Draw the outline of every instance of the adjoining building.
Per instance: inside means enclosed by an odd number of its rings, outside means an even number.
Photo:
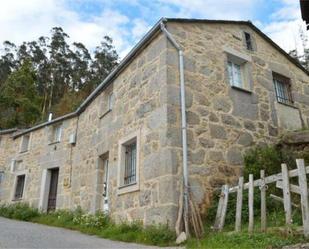
[[[94,92],[72,113],[22,131],[13,130],[0,132],[0,203],[24,201],[44,211],[64,208],[73,209],[79,207],[92,213],[98,210],[107,211],[117,221],[142,220],[144,224],[167,223],[173,228],[177,217],[184,180],[188,176],[189,188],[202,213],[209,207],[213,191],[225,183],[233,184],[242,171],[243,155],[251,146],[274,143],[284,131],[301,129],[309,126],[309,74],[304,68],[250,22],[244,21],[231,21],[184,19],[161,19],[143,38]],[[185,98],[181,98],[180,82],[184,83]]]

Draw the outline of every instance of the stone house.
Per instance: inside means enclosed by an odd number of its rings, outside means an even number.
[[[205,212],[211,200],[212,190],[226,183],[233,183],[242,171],[242,156],[251,146],[275,142],[284,131],[300,129],[309,125],[309,73],[249,21],[218,21],[187,19],[161,19],[132,50],[106,79],[81,105],[75,112],[66,115],[24,130],[8,130],[0,132],[0,203],[24,201],[44,211],[64,208],[73,209],[79,206],[90,212],[101,210],[108,211],[115,220],[142,220],[144,224],[167,223],[173,227],[177,218],[179,204],[187,176],[189,188],[201,210]],[[181,82],[186,86],[182,89]]]

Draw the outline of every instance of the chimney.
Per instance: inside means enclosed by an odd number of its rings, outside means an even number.
[[[49,112],[48,121],[49,123],[52,119],[52,115],[54,114],[50,113]]]

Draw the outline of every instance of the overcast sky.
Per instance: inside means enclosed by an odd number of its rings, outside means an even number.
[[[0,41],[9,40],[17,44],[26,41],[34,40],[43,35],[48,35],[51,28],[60,25],[70,36],[70,41],[83,42],[90,50],[97,46],[105,34],[112,37],[118,53],[123,57],[132,47],[147,31],[153,25],[162,17],[172,17],[239,20],[250,20],[286,51],[290,51],[296,47],[301,48],[301,43],[298,37],[298,31],[303,25],[299,4],[299,0],[148,0],[29,0],[1,0],[0,13]]]

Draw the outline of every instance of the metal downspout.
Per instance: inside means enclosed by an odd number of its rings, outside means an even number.
[[[188,162],[187,135],[187,130],[186,113],[185,94],[184,71],[184,67],[183,52],[181,48],[178,44],[173,37],[171,33],[168,32],[163,22],[161,22],[160,26],[162,31],[175,48],[178,50],[179,58],[179,64],[180,84],[181,106],[181,110],[182,132],[182,143],[183,165],[183,180],[184,186],[183,184],[184,202],[184,218],[185,228],[187,235],[189,235],[188,220],[189,203],[188,182]]]

